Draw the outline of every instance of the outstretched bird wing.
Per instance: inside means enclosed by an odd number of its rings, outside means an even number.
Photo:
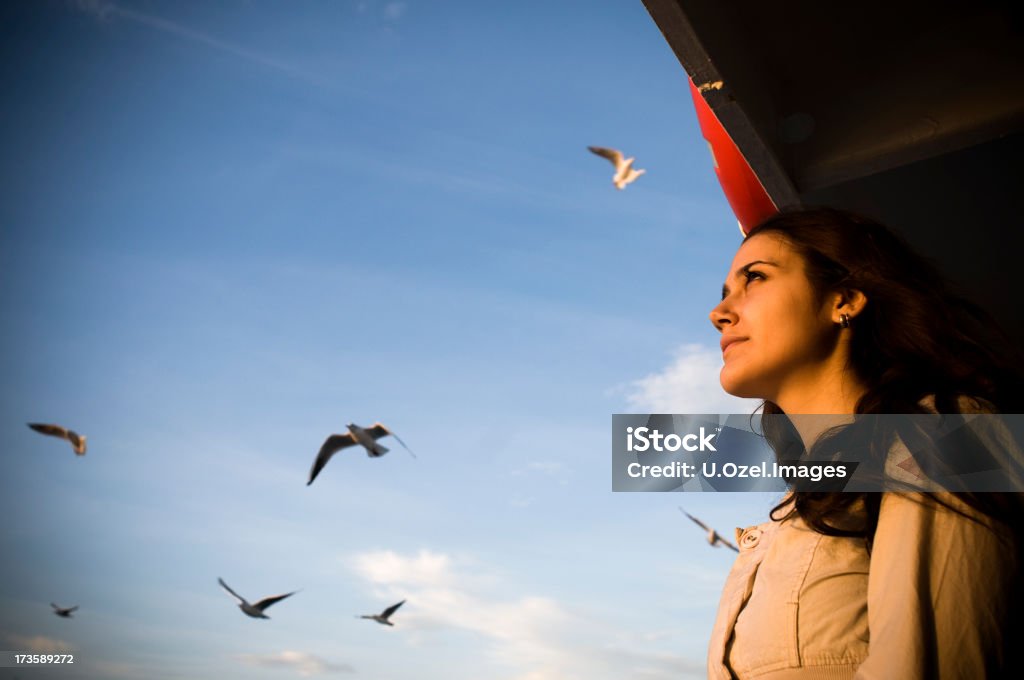
[[[43,434],[60,438],[69,442],[77,455],[85,455],[85,438],[73,431],[58,425],[53,424],[33,423],[27,423],[31,429]]]
[[[404,604],[405,600],[402,601],[387,608],[381,613],[381,617],[385,619],[389,618],[396,611]]]
[[[684,510],[679,506],[679,510],[691,520],[699,526],[706,531],[712,531],[712,529],[704,524],[702,521],[691,515]]]
[[[617,150],[608,148],[593,146],[588,146],[588,149],[593,153],[607,159],[617,168],[623,163],[624,158],[621,152]]]
[[[307,486],[311,484],[333,455],[338,451],[342,449],[356,444],[358,442],[350,432],[345,434],[332,434],[325,440],[317,456],[311,469]]]
[[[738,553],[740,552],[737,546],[731,542],[720,535],[716,533],[717,541],[729,548]]]
[[[218,582],[221,586],[224,589],[241,603],[243,604],[247,604],[247,601],[230,588],[223,580],[222,578],[218,577]]]
[[[294,591],[289,593],[269,597],[262,599],[254,604],[253,606],[261,611],[282,600],[294,594],[299,591]]]
[[[58,437],[64,439],[68,439],[68,430],[65,428],[54,424],[28,423],[28,426],[32,429],[38,432],[46,435]]]
[[[364,429],[366,433],[370,435],[375,440],[376,440],[385,436],[394,435],[388,428],[378,421],[371,426]]]
[[[364,430],[376,440],[385,436],[391,436],[397,440],[415,459],[415,455],[411,450],[398,435],[391,431],[379,421],[370,427]]]

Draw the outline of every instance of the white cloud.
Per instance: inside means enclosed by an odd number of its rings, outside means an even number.
[[[591,613],[578,612],[549,597],[521,592],[515,596],[516,584],[495,576],[500,570],[468,557],[456,557],[423,549],[412,556],[384,550],[358,554],[349,560],[349,565],[359,576],[380,588],[381,605],[404,599],[408,602],[394,617],[395,629],[409,632],[411,644],[433,644],[428,638],[453,630],[474,633],[486,642],[482,647],[498,668],[512,669],[515,680],[565,680],[630,677],[666,680],[688,674],[704,676],[704,663],[669,654],[642,651],[651,645],[641,635],[622,631],[621,623],[596,621]],[[480,670],[480,676],[498,677],[497,670]]]
[[[627,399],[630,408],[635,412],[695,414],[714,413],[752,413],[760,402],[756,400],[733,397],[724,391],[719,382],[719,375],[722,365],[720,351],[697,344],[690,344],[679,347],[672,363],[659,372],[651,374],[632,383]]]
[[[24,636],[8,633],[2,637],[16,650],[40,654],[69,653],[75,649],[70,643],[58,639],[41,636]]]
[[[286,650],[276,654],[268,655],[241,655],[237,657],[240,661],[254,666],[278,668],[290,668],[296,670],[301,676],[309,676],[322,674],[351,673],[356,672],[350,665],[333,663],[311,654],[297,651]]]
[[[446,555],[421,550],[415,558],[404,557],[390,551],[377,551],[357,555],[352,561],[352,566],[356,572],[372,583],[381,584],[405,584],[417,587],[446,587],[452,585],[450,581],[451,573],[450,558]]]

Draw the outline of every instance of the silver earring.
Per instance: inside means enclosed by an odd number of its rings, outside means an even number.
[[[846,329],[850,327],[850,318],[848,314],[844,313],[840,315],[840,324],[843,329]]]

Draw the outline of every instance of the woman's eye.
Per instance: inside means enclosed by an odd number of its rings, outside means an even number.
[[[763,280],[765,279],[764,275],[759,272],[755,271],[748,270],[743,273],[747,282],[753,281],[758,279]]]

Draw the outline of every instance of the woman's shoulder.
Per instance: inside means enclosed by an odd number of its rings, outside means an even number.
[[[1021,447],[1019,427],[1014,424],[1016,416],[1001,414],[993,403],[981,397],[960,395],[955,402],[955,410],[949,407],[941,409],[942,416],[954,412],[958,417],[948,421],[943,417],[917,424],[917,429],[927,431],[936,443],[941,439],[942,451],[940,461],[929,459],[930,448],[918,442],[912,452],[899,434],[891,447],[885,466],[885,475],[897,484],[889,488],[917,491],[1024,491],[1024,452]],[[918,402],[932,415],[939,416],[935,395],[929,395]]]

